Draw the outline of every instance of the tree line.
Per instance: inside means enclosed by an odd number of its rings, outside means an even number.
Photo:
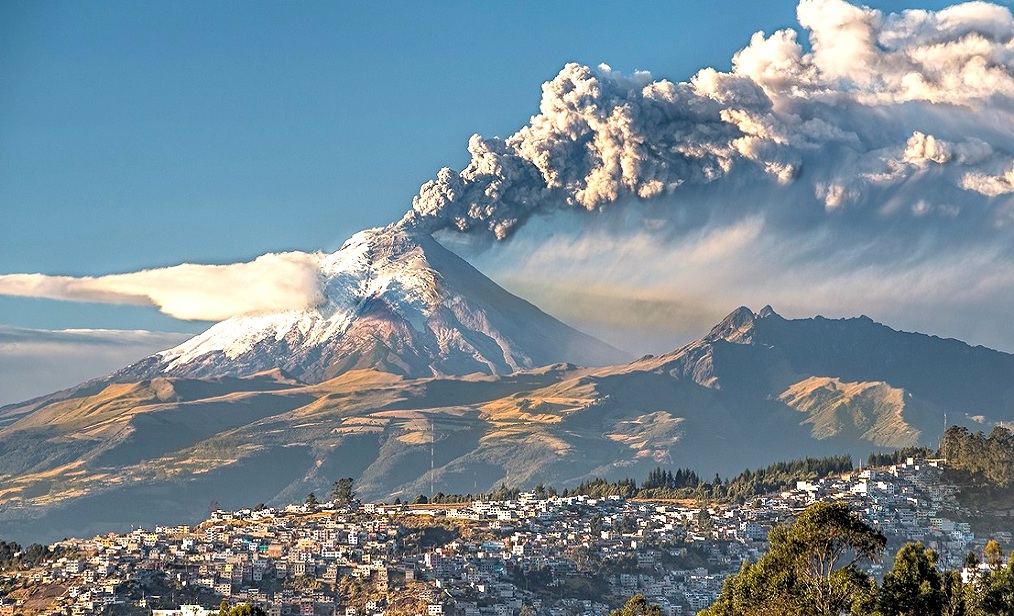
[[[18,543],[0,540],[0,571],[10,570],[33,567],[47,560],[58,558],[64,554],[64,550],[60,546],[52,550],[45,545],[34,543],[23,549]]]
[[[588,479],[571,488],[560,491],[541,482],[532,490],[537,498],[581,495],[596,498],[615,496],[650,499],[693,499],[743,503],[753,497],[793,488],[798,481],[811,481],[854,470],[851,455],[813,457],[779,462],[753,470],[748,469],[733,477],[724,479],[717,475],[711,480],[704,479],[693,469],[655,467],[639,485],[633,478],[610,480],[602,478]],[[1014,484],[1014,433],[998,425],[987,437],[981,432],[970,432],[967,428],[952,426],[945,431],[940,450],[924,447],[909,447],[887,452],[871,453],[867,460],[867,466],[887,466],[904,462],[908,458],[945,457],[949,467],[964,473],[975,482],[994,486],[1009,487]],[[437,504],[464,503],[479,500],[499,501],[517,499],[522,489],[502,483],[489,492],[461,494],[439,492],[431,496],[421,494],[404,502],[415,504]],[[335,502],[350,503],[355,499],[352,478],[342,478],[335,482],[330,495]],[[308,504],[317,504],[312,492],[307,499]]]
[[[596,478],[583,481],[576,486],[559,491],[540,482],[534,490],[537,497],[582,495],[594,498],[616,497],[652,499],[693,499],[743,503],[753,497],[793,488],[798,481],[811,481],[855,470],[851,455],[806,458],[779,462],[753,470],[748,469],[733,477],[724,479],[717,475],[711,480],[704,479],[693,469],[655,467],[639,485],[632,477],[615,480]],[[993,429],[988,436],[981,432],[970,432],[967,428],[952,426],[945,431],[940,450],[924,447],[909,447],[869,455],[866,465],[880,467],[903,463],[908,458],[946,458],[948,467],[965,473],[975,482],[1001,487],[1014,486],[1014,432],[1000,426]],[[452,503],[479,500],[507,500],[518,496],[521,490],[501,484],[499,488],[483,494],[437,494],[429,500],[421,494],[414,502]]]
[[[664,499],[691,499],[745,502],[747,498],[794,488],[797,481],[814,480],[850,471],[854,468],[851,456],[841,455],[779,462],[756,470],[748,469],[730,479],[723,479],[716,474],[713,480],[705,481],[694,470],[687,468],[670,469],[658,467],[650,471],[640,485],[632,478],[609,480],[599,477],[583,481],[576,486],[559,490],[540,481],[531,491],[538,498],[584,496],[595,498],[618,496],[625,498]],[[517,499],[522,490],[502,483],[499,487],[485,493],[451,494],[439,492],[430,497],[421,494],[406,502],[413,504],[444,504],[472,502],[478,500],[497,501]],[[398,497],[395,504],[404,502]]]
[[[628,498],[661,499],[682,499],[686,498],[742,502],[752,497],[793,488],[798,481],[813,480],[853,470],[853,462],[849,455],[841,455],[779,462],[760,469],[746,470],[731,479],[723,479],[717,475],[710,481],[705,481],[693,470],[688,468],[666,469],[658,467],[650,471],[639,487],[634,480],[628,478],[615,481],[609,481],[599,478],[583,482],[574,488],[563,492],[563,496],[580,495],[601,498],[616,495]]]
[[[906,447],[887,452],[875,453],[871,453],[867,460],[867,466],[874,467],[884,467],[904,463],[908,458],[927,459],[938,457],[938,451],[928,447]]]
[[[1010,487],[1014,482],[1014,433],[1001,426],[995,426],[988,436],[981,431],[971,432],[965,427],[953,426],[945,430],[939,454],[947,461],[947,467],[968,474],[973,483],[986,484],[1001,488]]]

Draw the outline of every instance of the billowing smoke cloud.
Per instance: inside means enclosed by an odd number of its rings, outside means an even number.
[[[168,315],[185,320],[222,320],[235,316],[277,311],[304,309],[320,302],[322,296],[319,266],[321,255],[296,252],[263,255],[250,262],[225,265],[186,264],[131,273],[91,277],[52,276],[40,274],[20,274],[0,275],[0,294],[76,301],[155,306]]]
[[[654,79],[646,73],[623,76],[608,68],[569,65],[543,87],[540,113],[515,134],[503,139],[474,136],[469,143],[471,162],[459,172],[444,168],[421,189],[403,222],[441,233],[442,240],[511,239],[492,251],[471,255],[481,269],[551,312],[625,349],[661,351],[700,335],[735,306],[772,304],[787,316],[868,314],[893,326],[946,335],[1014,351],[1008,316],[1014,308],[1014,18],[1006,7],[975,1],[935,12],[917,9],[891,15],[838,0],[802,0],[798,6],[799,29],[757,34],[734,56],[730,73],[704,68],[685,83]]]
[[[539,115],[507,139],[473,136],[467,145],[472,160],[460,173],[445,167],[421,188],[405,221],[432,231],[443,229],[488,233],[503,240],[535,214],[566,208],[597,210],[631,198],[660,199],[679,204],[690,189],[737,182],[745,189],[772,192],[791,183],[807,187],[782,213],[813,222],[849,211],[880,218],[884,201],[911,182],[943,188],[950,204],[913,200],[887,212],[895,217],[959,219],[991,229],[1011,226],[1014,197],[1014,42],[1014,21],[1008,8],[980,2],[965,3],[937,12],[914,10],[889,15],[839,0],[802,0],[798,8],[799,24],[810,33],[808,54],[792,29],[757,35],[734,58],[731,73],[703,69],[687,83],[654,80],[647,72],[624,76],[602,65],[597,70],[571,63],[544,85]]]

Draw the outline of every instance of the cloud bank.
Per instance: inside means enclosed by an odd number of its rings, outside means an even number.
[[[100,330],[61,330],[57,331],[26,329],[0,326],[0,406],[26,400],[60,390],[113,371],[153,353],[176,345],[188,338],[189,334],[140,331]]]
[[[751,217],[734,224],[710,226],[672,238],[610,218],[598,220],[589,228],[563,233],[557,231],[549,238],[525,231],[495,251],[476,256],[475,264],[507,287],[569,323],[608,342],[638,353],[663,353],[699,337],[735,307],[743,304],[757,310],[768,303],[788,319],[815,316],[848,317],[866,314],[895,328],[945,336],[1014,352],[1014,331],[1008,326],[1014,303],[1014,270],[1009,252],[1000,243],[989,243],[978,249],[942,250],[933,240],[911,241],[885,246],[881,236],[858,236],[842,245],[834,229],[792,234],[770,228],[761,217]]]
[[[157,306],[162,312],[179,319],[220,321],[235,316],[290,310],[298,310],[320,303],[322,296],[319,267],[321,255],[298,252],[263,255],[250,262],[225,265],[183,264],[171,267],[96,277],[51,276],[42,274],[18,274],[0,275],[0,294],[76,301]]]

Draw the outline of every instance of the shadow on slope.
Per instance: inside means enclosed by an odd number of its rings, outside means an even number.
[[[175,525],[196,523],[206,518],[213,500],[226,509],[250,507],[263,500],[264,494],[275,494],[292,481],[295,469],[306,468],[310,462],[306,447],[290,447],[255,453],[237,463],[183,480],[125,487],[77,499],[71,506],[50,508],[38,517],[25,517],[26,510],[8,510],[0,519],[0,536],[26,544],[33,542],[47,543],[69,536],[85,537],[112,532],[126,532],[135,527],[153,528],[156,524]]]

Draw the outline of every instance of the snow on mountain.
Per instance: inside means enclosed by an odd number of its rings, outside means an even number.
[[[564,324],[503,289],[427,235],[397,225],[358,232],[333,254],[319,254],[322,300],[312,308],[228,319],[178,346],[150,357],[113,375],[117,380],[143,378],[161,375],[204,377],[247,375],[277,367],[306,382],[322,381],[352,369],[373,368],[408,376],[459,375],[472,373],[501,374],[563,361],[600,366],[625,360],[623,353]]]

